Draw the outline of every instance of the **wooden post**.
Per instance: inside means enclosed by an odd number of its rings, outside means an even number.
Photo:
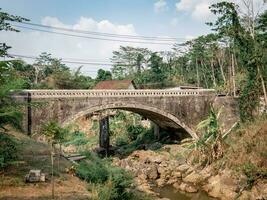
[[[53,159],[54,155],[54,145],[52,141],[51,144],[51,175],[52,189],[52,198],[53,200],[55,195],[54,192],[54,186],[55,188],[54,181],[54,157]]]
[[[32,133],[32,117],[31,102],[31,94],[29,91],[27,94],[27,133],[30,137]]]

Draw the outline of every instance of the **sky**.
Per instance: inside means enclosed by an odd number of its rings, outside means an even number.
[[[82,30],[117,34],[143,36],[172,37],[178,38],[177,42],[180,43],[193,38],[210,32],[210,28],[204,23],[215,19],[208,9],[208,6],[220,0],[74,0],[0,0],[0,6],[3,11],[30,19],[31,22],[50,26],[61,27],[76,30]],[[96,40],[85,38],[79,38],[35,31],[22,29],[20,27],[21,32],[17,33],[11,32],[0,32],[0,40],[5,42],[13,48],[8,53],[23,55],[37,56],[43,52],[51,53],[53,57],[68,59],[83,60],[97,62],[109,62],[113,51],[118,49],[120,45],[127,45],[137,47],[145,47],[154,51],[171,50],[172,45],[152,44],[142,44]],[[111,66],[89,65],[83,65],[82,72],[94,77],[98,68],[109,69]],[[263,0],[253,0],[257,7],[262,7]],[[72,64],[68,65],[73,69],[81,65]],[[243,0],[232,0],[238,3]],[[30,59],[26,61],[32,62]]]

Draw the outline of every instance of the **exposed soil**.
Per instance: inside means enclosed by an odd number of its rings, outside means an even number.
[[[50,151],[49,146],[45,144],[34,140],[21,133],[15,131],[11,131],[10,134],[14,136],[18,142],[18,147],[19,153],[18,158],[18,162],[7,168],[4,172],[0,172],[0,200],[36,200],[51,199],[51,182]],[[87,189],[86,183],[75,177],[70,174],[65,173],[67,168],[71,167],[71,163],[64,158],[60,158],[59,163],[56,157],[55,159],[55,193],[56,199],[60,199],[69,200],[76,199],[81,200],[89,198],[90,194]],[[45,173],[47,177],[47,181],[44,183],[39,183],[35,184],[31,183],[25,183],[24,180],[25,175],[32,169],[41,169]]]

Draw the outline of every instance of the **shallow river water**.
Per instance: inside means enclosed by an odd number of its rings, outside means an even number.
[[[214,198],[209,197],[205,192],[191,193],[183,193],[174,188],[175,187],[170,186],[166,186],[162,188],[154,188],[153,190],[158,193],[159,193],[161,198],[167,198],[171,200],[214,200]]]

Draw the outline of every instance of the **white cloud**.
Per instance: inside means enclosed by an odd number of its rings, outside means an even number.
[[[212,13],[211,13],[209,8],[210,4],[203,2],[203,3],[196,5],[196,6],[192,13],[192,17],[197,20],[201,20],[200,21],[209,19],[211,17]]]
[[[190,13],[192,18],[198,21],[202,21],[201,22],[208,20],[211,17],[212,13],[210,12],[209,7],[210,5],[219,1],[220,0],[182,0],[177,3],[176,4],[176,10],[179,12],[188,12]]]
[[[9,53],[25,55],[31,55],[36,56],[43,52],[47,52],[52,54],[52,56],[59,58],[71,58],[91,60],[94,62],[101,60],[101,62],[109,62],[113,51],[118,49],[120,45],[128,45],[136,47],[144,47],[149,48],[155,51],[168,50],[172,47],[170,46],[151,44],[142,44],[119,42],[115,42],[83,38],[79,38],[54,34],[35,31],[28,31],[21,29],[21,32],[17,33],[13,32],[5,32],[1,31],[0,34],[1,41],[5,42],[12,47],[9,52]],[[76,30],[81,30],[119,34],[138,35],[133,24],[117,24],[113,23],[108,20],[97,21],[92,18],[81,17],[75,24],[66,24],[62,22],[57,18],[47,16],[42,19],[42,24],[51,26],[68,28]],[[111,66],[85,65],[81,70],[92,76],[95,76],[95,72],[88,73],[88,71],[97,71],[100,67],[108,69]],[[80,66],[75,64],[68,64],[72,69]],[[113,39],[119,39],[118,37]]]
[[[180,1],[176,3],[176,8],[177,12],[188,12],[190,13],[192,18],[199,21],[205,21],[213,18],[211,17],[213,16],[209,9],[209,6],[216,3],[221,2],[221,0],[178,0]],[[255,11],[259,11],[260,9],[264,10],[263,1],[264,0],[254,0],[254,5]],[[233,2],[239,5],[241,10],[242,11],[246,12],[246,9],[243,3],[243,0],[225,0],[228,1]],[[266,4],[265,7],[266,9]]]
[[[154,3],[154,11],[157,13],[162,12],[168,10],[167,2],[164,0],[158,0],[158,1]]]
[[[193,7],[194,9],[195,4],[198,4],[196,3],[200,1],[198,0],[180,0],[180,1],[176,3],[176,7],[177,11],[187,11],[192,9]]]

